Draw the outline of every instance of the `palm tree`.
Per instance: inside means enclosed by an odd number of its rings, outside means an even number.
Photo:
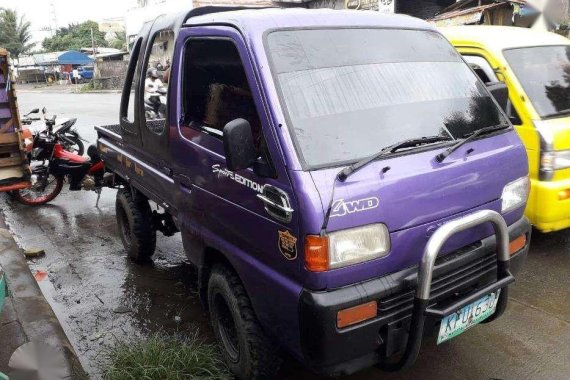
[[[11,54],[13,58],[17,58],[22,54],[28,53],[33,48],[34,44],[30,42],[32,38],[31,31],[31,26],[30,22],[25,20],[23,15],[20,18],[15,10],[4,8],[0,8],[0,46],[8,50]]]

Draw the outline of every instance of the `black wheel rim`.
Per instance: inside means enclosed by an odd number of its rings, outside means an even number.
[[[235,363],[238,362],[240,356],[239,343],[235,321],[229,307],[225,299],[222,295],[218,294],[215,297],[215,303],[216,313],[218,317],[218,327],[223,346],[231,361]]]

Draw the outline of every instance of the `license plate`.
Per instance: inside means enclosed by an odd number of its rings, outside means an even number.
[[[485,296],[453,313],[447,316],[442,319],[439,333],[437,343],[438,344],[453,338],[459,335],[471,327],[481,322],[490,316],[495,312],[498,301],[500,290],[498,290]]]

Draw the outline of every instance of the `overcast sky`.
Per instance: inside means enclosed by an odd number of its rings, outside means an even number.
[[[136,0],[99,0],[89,1],[67,0],[0,0],[0,7],[16,9],[19,15],[24,15],[27,20],[31,22],[34,36],[35,42],[40,41],[50,33],[40,31],[42,28],[49,27],[52,22],[51,9],[50,4],[53,3],[55,7],[58,27],[66,26],[71,23],[77,23],[89,20],[100,21],[104,19],[123,16],[128,9],[133,8],[136,4]]]

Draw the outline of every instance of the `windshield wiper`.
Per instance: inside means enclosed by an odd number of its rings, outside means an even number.
[[[477,137],[500,130],[508,128],[511,125],[504,123],[506,124],[501,124],[485,127],[475,131],[464,138],[460,140],[455,144],[446,149],[444,152],[440,153],[435,157],[436,161],[440,163],[452,153],[468,142],[471,141]]]
[[[431,144],[444,141],[451,141],[451,137],[441,136],[429,136],[405,140],[388,146],[382,149],[378,152],[355,163],[344,168],[338,173],[337,177],[342,183],[352,174],[372,162],[384,156],[394,153],[398,150],[406,148],[414,148],[419,146]]]

